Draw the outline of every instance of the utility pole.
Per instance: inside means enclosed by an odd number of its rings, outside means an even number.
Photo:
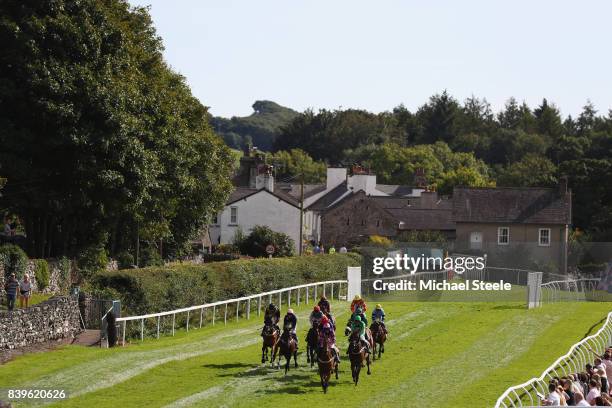
[[[304,210],[303,206],[304,202],[304,172],[302,171],[300,175],[300,215],[299,242],[299,256],[303,255],[303,216]]]

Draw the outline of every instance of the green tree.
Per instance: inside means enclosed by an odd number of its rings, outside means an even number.
[[[557,167],[548,159],[537,154],[529,153],[520,160],[509,165],[502,170],[497,178],[498,185],[502,186],[525,187],[547,187],[554,186],[557,182]]]
[[[229,151],[210,129],[208,111],[191,94],[183,78],[168,67],[162,58],[162,45],[145,8],[131,8],[126,0],[63,0],[46,2],[22,1],[0,3],[0,36],[3,46],[0,67],[0,136],[2,171],[9,180],[3,192],[3,204],[24,221],[31,255],[42,257],[65,254],[76,255],[83,249],[104,243],[112,254],[132,246],[139,228],[145,228],[148,223],[167,225],[165,238],[180,246],[223,204],[230,187],[231,160]]]
[[[268,226],[254,226],[249,234],[240,241],[235,243],[239,248],[241,253],[247,255],[254,257],[267,257],[266,246],[271,245],[276,249],[272,257],[282,257],[293,256],[295,243],[289,236],[283,233],[272,231]]]

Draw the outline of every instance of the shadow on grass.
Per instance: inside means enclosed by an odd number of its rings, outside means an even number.
[[[526,305],[516,304],[518,305],[501,305],[490,308],[493,310],[522,310],[526,309]]]

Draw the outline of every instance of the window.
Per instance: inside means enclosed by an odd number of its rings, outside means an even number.
[[[347,226],[351,225],[350,224],[350,218],[347,218],[346,223]]]
[[[376,222],[376,226],[379,227],[380,227],[380,220],[377,220]]]
[[[498,245],[508,245],[509,243],[509,227],[499,227],[498,230]]]
[[[230,207],[230,224],[237,224],[238,222],[238,208],[236,207]]]
[[[362,219],[361,224],[363,226],[365,226],[365,221],[366,220]]]
[[[539,231],[539,246],[550,246],[550,243],[551,229],[547,228],[540,228]]]
[[[481,249],[482,247],[482,233],[478,231],[474,232],[470,232],[470,249]]]
[[[218,215],[216,212],[213,216],[212,223],[214,225],[218,225],[219,223]]]

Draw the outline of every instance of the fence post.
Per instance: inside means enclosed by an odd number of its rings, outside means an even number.
[[[282,292],[281,290],[278,294],[279,307],[279,311],[281,309],[282,301]]]
[[[250,297],[247,301],[247,307],[246,316],[247,320],[250,319],[250,309],[251,301]]]
[[[543,273],[541,272],[530,272],[528,275],[528,284],[527,303],[528,309],[532,309],[541,305],[541,288]]]
[[[212,323],[213,327],[215,324],[216,308],[216,304],[215,306],[213,306]]]
[[[326,285],[327,284],[323,283],[323,296],[326,296]]]
[[[157,339],[159,339],[160,333],[160,322],[161,316],[158,316],[157,325]]]
[[[297,291],[297,304],[299,307],[300,303],[300,288],[298,288]]]
[[[306,289],[306,303],[308,306],[309,300],[309,291],[310,287],[307,286],[305,289]]]
[[[334,293],[333,288],[334,290],[334,285],[335,284],[331,283],[330,294],[330,299],[334,300],[333,299]]]
[[[201,310],[200,315],[200,321],[199,326],[201,329],[203,321],[203,316],[204,308],[199,309]]]
[[[229,304],[225,303],[225,306],[224,321],[225,326],[227,323],[227,317],[228,305]]]
[[[260,316],[261,312],[261,304],[262,298],[260,295],[258,298],[258,310],[257,315]]]
[[[236,321],[238,321],[239,317],[239,309],[240,301],[237,301],[236,306]]]
[[[173,314],[172,327],[172,334],[174,337],[175,333],[175,314]]]
[[[287,303],[288,307],[292,306],[291,305],[291,290],[288,290]]]
[[[123,327],[122,340],[122,346],[125,346],[126,329],[126,322],[124,319],[123,323]]]
[[[315,302],[316,302],[317,296],[317,286],[315,283],[314,288],[314,292],[313,297]]]
[[[190,311],[187,311],[187,315],[186,328],[187,333],[189,330],[189,325]]]
[[[145,318],[141,319],[141,341],[145,340],[144,339],[144,319]]]

